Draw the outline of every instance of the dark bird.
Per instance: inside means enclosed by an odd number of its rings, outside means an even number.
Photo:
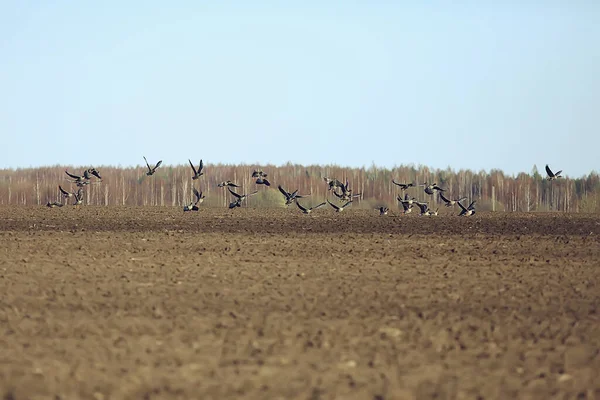
[[[413,208],[413,205],[414,204],[402,201],[401,202],[403,209],[403,213],[406,214],[411,213]]]
[[[285,204],[288,205],[292,203],[297,199],[306,197],[307,195],[297,195],[298,189],[291,193],[286,191],[287,190],[283,189],[281,185],[277,185],[280,192],[284,195],[285,199]]]
[[[447,198],[441,193],[440,194],[440,198],[445,202],[445,206],[448,207],[450,207],[458,203],[467,199],[467,197],[462,197],[458,199],[454,200],[451,200]]]
[[[406,193],[404,198],[400,195],[397,196],[397,200],[402,203],[410,205],[412,208],[413,203],[416,203],[417,200],[414,197],[410,198],[409,197]]]
[[[74,199],[75,201],[73,205],[76,206],[83,204],[83,189],[81,188],[79,188],[77,192],[78,193],[73,193],[75,199]]]
[[[562,170],[557,171],[559,172],[553,173],[552,171],[547,164],[545,167],[547,174],[547,180],[551,181],[561,177]]]
[[[252,192],[254,193],[246,194],[239,194],[235,192],[233,192],[229,187],[228,190],[235,198],[235,200],[229,204],[229,208],[232,209],[236,207],[241,207],[241,203],[246,199],[251,196],[259,192],[257,191]]]
[[[196,200],[191,202],[189,205],[184,206],[183,210],[184,212],[189,211],[198,211],[199,209],[198,204],[202,203],[205,197],[202,192],[200,192],[195,188],[193,186],[192,190],[196,198]]]
[[[326,203],[326,202],[321,203],[313,207],[307,208],[303,207],[297,200],[296,203],[299,209],[305,214],[309,214],[314,210],[327,204]]]
[[[63,204],[59,202],[47,202],[46,206],[50,208],[59,207],[63,207]]]
[[[65,198],[69,198],[74,196],[74,193],[69,192],[65,191],[59,184],[59,189],[61,193]]]
[[[84,172],[84,178],[88,180],[92,179],[91,178],[90,174],[94,176],[100,180],[102,180],[102,178],[99,173],[94,167],[90,168],[85,171]]]
[[[218,187],[240,187],[240,186],[236,184],[229,180],[222,182],[218,184]]]
[[[414,186],[414,183],[399,183],[392,180],[392,183],[400,187],[402,189],[400,190],[405,190],[409,188]]]
[[[154,167],[151,167],[148,162],[145,156],[143,156],[144,159],[146,163],[148,170],[146,173],[147,176],[149,176],[153,175],[162,163],[162,160],[159,160]]]
[[[252,174],[253,179],[254,178],[258,178],[263,177],[261,178],[266,178],[268,175],[261,170],[254,170]]]
[[[419,186],[425,186],[425,188],[424,190],[426,194],[431,195],[434,193],[434,190],[442,191],[446,191],[445,190],[441,188],[435,183],[429,185],[426,183]]]
[[[427,203],[416,202],[417,206],[419,207],[421,212],[420,215],[431,216],[438,215],[438,211],[437,209],[434,211],[430,209],[429,208]]]
[[[460,216],[470,216],[474,214],[475,214],[475,210],[474,205],[476,202],[476,200],[473,200],[468,207],[463,206],[462,203],[459,202],[458,204],[462,210],[461,211],[459,215]]]
[[[352,190],[349,187],[349,183],[350,182],[346,181],[346,184],[340,184],[339,189],[340,187],[341,193],[338,193],[336,188],[332,193],[342,201],[349,201],[361,195],[360,193],[356,194],[352,194]]]
[[[328,190],[331,190],[344,185],[336,178],[331,179],[327,177],[326,177],[322,179],[329,185]]]
[[[342,206],[337,206],[329,201],[328,199],[327,202],[328,203],[334,208],[336,212],[342,212],[347,206],[351,205],[352,201],[352,200],[349,201]]]
[[[266,178],[262,177],[258,177],[256,180],[256,184],[263,184],[267,186],[269,186],[271,185],[269,181]]]
[[[378,209],[380,213],[380,215],[387,215],[389,210],[389,208],[384,206],[379,207]]]
[[[65,173],[71,178],[70,182],[75,183],[77,186],[82,187],[90,183],[88,178],[87,180],[84,176],[80,176],[69,173],[68,170],[65,170]]]
[[[192,179],[195,180],[199,178],[200,176],[204,174],[202,170],[203,170],[203,161],[201,158],[199,165],[197,170],[194,165],[191,161],[192,160],[188,160],[193,172],[193,174]]]

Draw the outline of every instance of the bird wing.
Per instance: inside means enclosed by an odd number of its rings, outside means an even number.
[[[304,212],[308,211],[307,210],[306,208],[301,205],[300,204],[297,200],[296,203],[299,209],[303,211]]]
[[[281,185],[278,185],[278,188],[280,192],[284,195],[286,199],[289,199],[290,198],[290,194],[284,189],[283,189]]]
[[[470,204],[467,209],[473,209],[474,207],[475,202],[476,204],[476,200],[473,200]]]
[[[554,177],[554,173],[551,170],[547,164],[545,167],[545,169],[549,177]]]
[[[198,203],[201,197],[201,193],[199,193],[197,189],[194,187],[193,186],[192,190],[197,199],[196,202],[197,203]]]
[[[70,173],[66,170],[65,169],[65,173],[70,177],[74,179],[79,180],[81,179],[81,176],[74,175]]]
[[[421,213],[425,213],[427,211],[428,207],[427,203],[420,203],[418,202],[416,203],[419,208],[420,208],[421,212]]]
[[[228,191],[234,196],[239,199],[242,197],[242,196],[234,192],[228,187]]]
[[[145,156],[143,156],[144,159],[146,163],[148,170],[151,171],[151,168]]]
[[[326,202],[323,202],[311,208],[312,209],[316,209],[323,206],[327,204]]]
[[[198,173],[202,172],[203,168],[203,160],[201,159],[199,164]]]
[[[351,200],[349,201],[345,204],[341,207],[344,208],[350,205],[353,201]]]
[[[464,204],[463,206],[461,202],[457,202],[457,203],[463,211],[464,212],[468,211],[467,210],[467,208],[465,208]]]
[[[191,160],[188,159],[190,165],[193,171],[194,175],[197,175],[197,171],[196,171],[195,167],[191,161]]]
[[[462,197],[456,200],[456,202],[458,202],[462,201],[467,200],[467,197]]]
[[[440,197],[444,202],[449,203],[450,203],[450,200],[446,198],[443,194],[440,193]]]
[[[339,210],[339,207],[332,203],[328,200],[327,199],[327,203],[329,203],[334,209]]]
[[[562,170],[560,170],[556,172],[555,175],[555,176],[559,176],[562,172]]]
[[[154,170],[155,170],[162,164],[162,160],[159,160],[153,169]]]
[[[69,196],[71,194],[67,192],[59,185],[59,189],[61,193],[65,196]]]

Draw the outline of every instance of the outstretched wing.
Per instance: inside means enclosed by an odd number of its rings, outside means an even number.
[[[199,164],[198,173],[202,172],[203,168],[203,160],[201,159]]]
[[[351,200],[349,201],[342,206],[342,208],[344,208],[350,205],[353,201]]]
[[[162,164],[162,160],[159,160],[153,169],[154,170],[155,170]]]
[[[423,214],[427,212],[428,207],[427,203],[422,203],[416,202],[417,205],[420,209]]]
[[[234,196],[239,199],[242,197],[242,196],[238,194],[233,191],[228,187],[228,191]]]
[[[468,211],[467,210],[467,208],[465,208],[464,204],[463,206],[461,202],[456,203],[458,204],[463,211],[464,212]]]
[[[65,196],[69,196],[70,194],[70,193],[66,191],[59,185],[59,189],[61,193]]]
[[[278,185],[278,188],[280,192],[284,195],[286,199],[289,199],[290,198],[290,194],[286,191],[283,189],[281,185]]]
[[[551,170],[547,164],[545,167],[545,169],[549,177],[554,177],[554,173]]]
[[[72,179],[79,180],[81,179],[81,176],[74,175],[70,173],[66,170],[65,171],[65,172],[68,176],[72,178]]]
[[[311,208],[312,209],[316,209],[323,206],[327,204],[326,202],[323,202]]]
[[[440,193],[440,197],[444,202],[449,203],[450,203],[450,200],[445,197],[442,193]]]
[[[195,168],[195,167],[191,161],[191,160],[188,159],[190,165],[193,171],[195,177],[196,174],[197,176],[197,172]]]
[[[339,210],[340,207],[339,207],[332,203],[328,200],[327,199],[327,204],[328,202],[330,206],[331,205],[334,209]]]
[[[201,193],[199,192],[198,191],[194,186],[192,189],[194,194],[196,197],[197,198],[196,203],[198,203],[201,197]]]
[[[301,205],[300,204],[297,200],[296,203],[299,209],[303,211],[304,212],[308,211],[307,210],[306,208]]]
[[[145,156],[143,156],[144,159],[146,163],[148,170],[151,171],[151,168]]]

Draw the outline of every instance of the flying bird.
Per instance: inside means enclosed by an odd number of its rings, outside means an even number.
[[[236,184],[229,180],[221,182],[216,186],[221,187],[240,187],[240,186]]]
[[[47,202],[46,206],[50,208],[59,207],[63,207],[63,204],[59,202]]]
[[[399,183],[394,181],[396,180],[392,180],[392,183],[400,187],[402,189],[400,190],[405,190],[409,188],[414,186],[414,183]]]
[[[256,180],[256,184],[263,184],[267,186],[269,186],[271,185],[269,181],[264,177],[258,177]]]
[[[389,208],[384,206],[379,207],[378,209],[380,213],[380,215],[387,215],[389,210]]]
[[[162,160],[159,160],[154,167],[151,167],[148,162],[145,156],[143,156],[144,159],[146,163],[148,170],[146,173],[147,176],[149,176],[153,175],[162,163]]]
[[[241,207],[241,205],[242,201],[255,194],[259,192],[257,191],[252,192],[254,193],[246,194],[239,194],[233,191],[229,188],[228,187],[228,191],[235,197],[235,200],[229,204],[229,208],[232,209],[236,207]]]
[[[441,192],[446,191],[435,184],[437,183],[430,184],[425,183],[420,185],[421,186],[425,186],[425,188],[424,190],[426,194],[431,195],[434,193],[434,190],[443,191]]]
[[[417,205],[420,209],[421,213],[420,215],[430,216],[437,215],[438,215],[438,211],[437,209],[434,211],[430,209],[429,208],[427,203],[416,202]]]
[[[255,178],[260,178],[258,177],[266,178],[268,175],[261,170],[254,170],[252,174],[252,177]]]
[[[204,195],[195,188],[193,186],[192,190],[196,198],[196,201],[192,201],[189,205],[184,206],[183,210],[184,212],[189,211],[198,211],[199,209],[198,204],[202,203],[205,197]]]
[[[200,176],[204,174],[202,170],[203,170],[203,160],[201,159],[199,164],[198,169],[196,169],[193,163],[188,159],[190,165],[192,169],[193,173],[192,179],[195,180],[197,180]]]
[[[447,198],[441,193],[440,194],[440,198],[445,202],[445,206],[448,207],[450,207],[458,203],[467,199],[467,197],[462,197],[458,199],[454,200],[451,200]]]
[[[80,176],[69,173],[68,170],[65,170],[65,173],[71,178],[70,182],[75,183],[78,187],[82,187],[90,183],[88,178],[87,180],[84,176]]]
[[[74,199],[75,201],[73,205],[76,206],[83,204],[83,189],[81,188],[79,188],[77,193],[73,193],[75,199]]]
[[[321,203],[315,206],[307,208],[302,206],[297,200],[296,203],[299,209],[305,214],[309,214],[314,210],[327,204],[326,203],[326,202]]]
[[[330,190],[334,189],[338,187],[342,187],[343,185],[339,180],[335,178],[331,179],[327,177],[326,177],[322,179],[329,185],[328,190]]]
[[[62,195],[66,198],[70,198],[74,196],[74,193],[69,192],[65,191],[59,184],[59,189]]]
[[[552,171],[547,164],[545,167],[545,169],[547,173],[547,180],[551,181],[563,177],[561,176],[562,170],[557,171],[559,172],[553,173]]]
[[[277,185],[280,192],[284,195],[285,199],[285,204],[288,205],[292,203],[298,199],[299,198],[303,198],[307,196],[307,195],[297,195],[298,189],[293,192],[287,192],[281,185]]]
[[[473,200],[468,207],[463,206],[459,201],[458,205],[460,206],[461,210],[459,216],[470,216],[474,214],[475,214],[475,210],[474,205],[476,202],[476,200]]]
[[[352,200],[349,201],[342,206],[337,206],[329,201],[328,199],[327,202],[328,203],[334,208],[336,212],[342,212],[347,206],[351,205],[352,201]]]

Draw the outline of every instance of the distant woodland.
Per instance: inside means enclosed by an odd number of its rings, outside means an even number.
[[[475,172],[468,170],[435,170],[422,166],[402,166],[391,169],[379,168],[374,165],[368,168],[350,168],[332,165],[327,166],[287,164],[283,166],[261,165],[235,165],[205,164],[205,174],[192,182],[190,165],[169,166],[164,164],[151,176],[146,176],[147,166],[124,168],[108,166],[95,166],[103,178],[101,182],[91,178],[91,184],[84,187],[84,204],[103,206],[181,206],[189,203],[193,196],[192,185],[206,195],[203,207],[222,207],[227,205],[231,197],[225,188],[216,187],[219,182],[230,180],[243,186],[235,191],[246,193],[258,190],[258,194],[249,199],[247,207],[278,207],[284,204],[283,197],[276,188],[279,183],[288,191],[299,189],[299,194],[312,194],[301,202],[310,205],[332,197],[324,178],[336,178],[343,182],[348,181],[354,193],[362,193],[352,207],[367,208],[385,205],[397,207],[396,197],[402,191],[391,182],[438,183],[449,197],[466,196],[469,200],[476,199],[479,211],[508,211],[531,212],[550,211],[596,213],[600,212],[600,176],[595,172],[580,178],[562,178],[552,181],[545,180],[544,166],[534,167],[530,173],[521,173],[516,176],[507,176],[500,170]],[[80,175],[88,166],[58,166],[0,170],[0,205],[45,205],[47,201],[62,201],[69,203],[70,199],[63,199],[59,192],[58,185],[69,191],[76,191],[76,186],[68,181],[64,170]],[[443,204],[437,195],[427,196],[421,187],[407,189],[407,193],[422,201],[429,201],[430,209]],[[264,170],[272,184],[270,188],[256,184],[251,175],[256,168]]]

